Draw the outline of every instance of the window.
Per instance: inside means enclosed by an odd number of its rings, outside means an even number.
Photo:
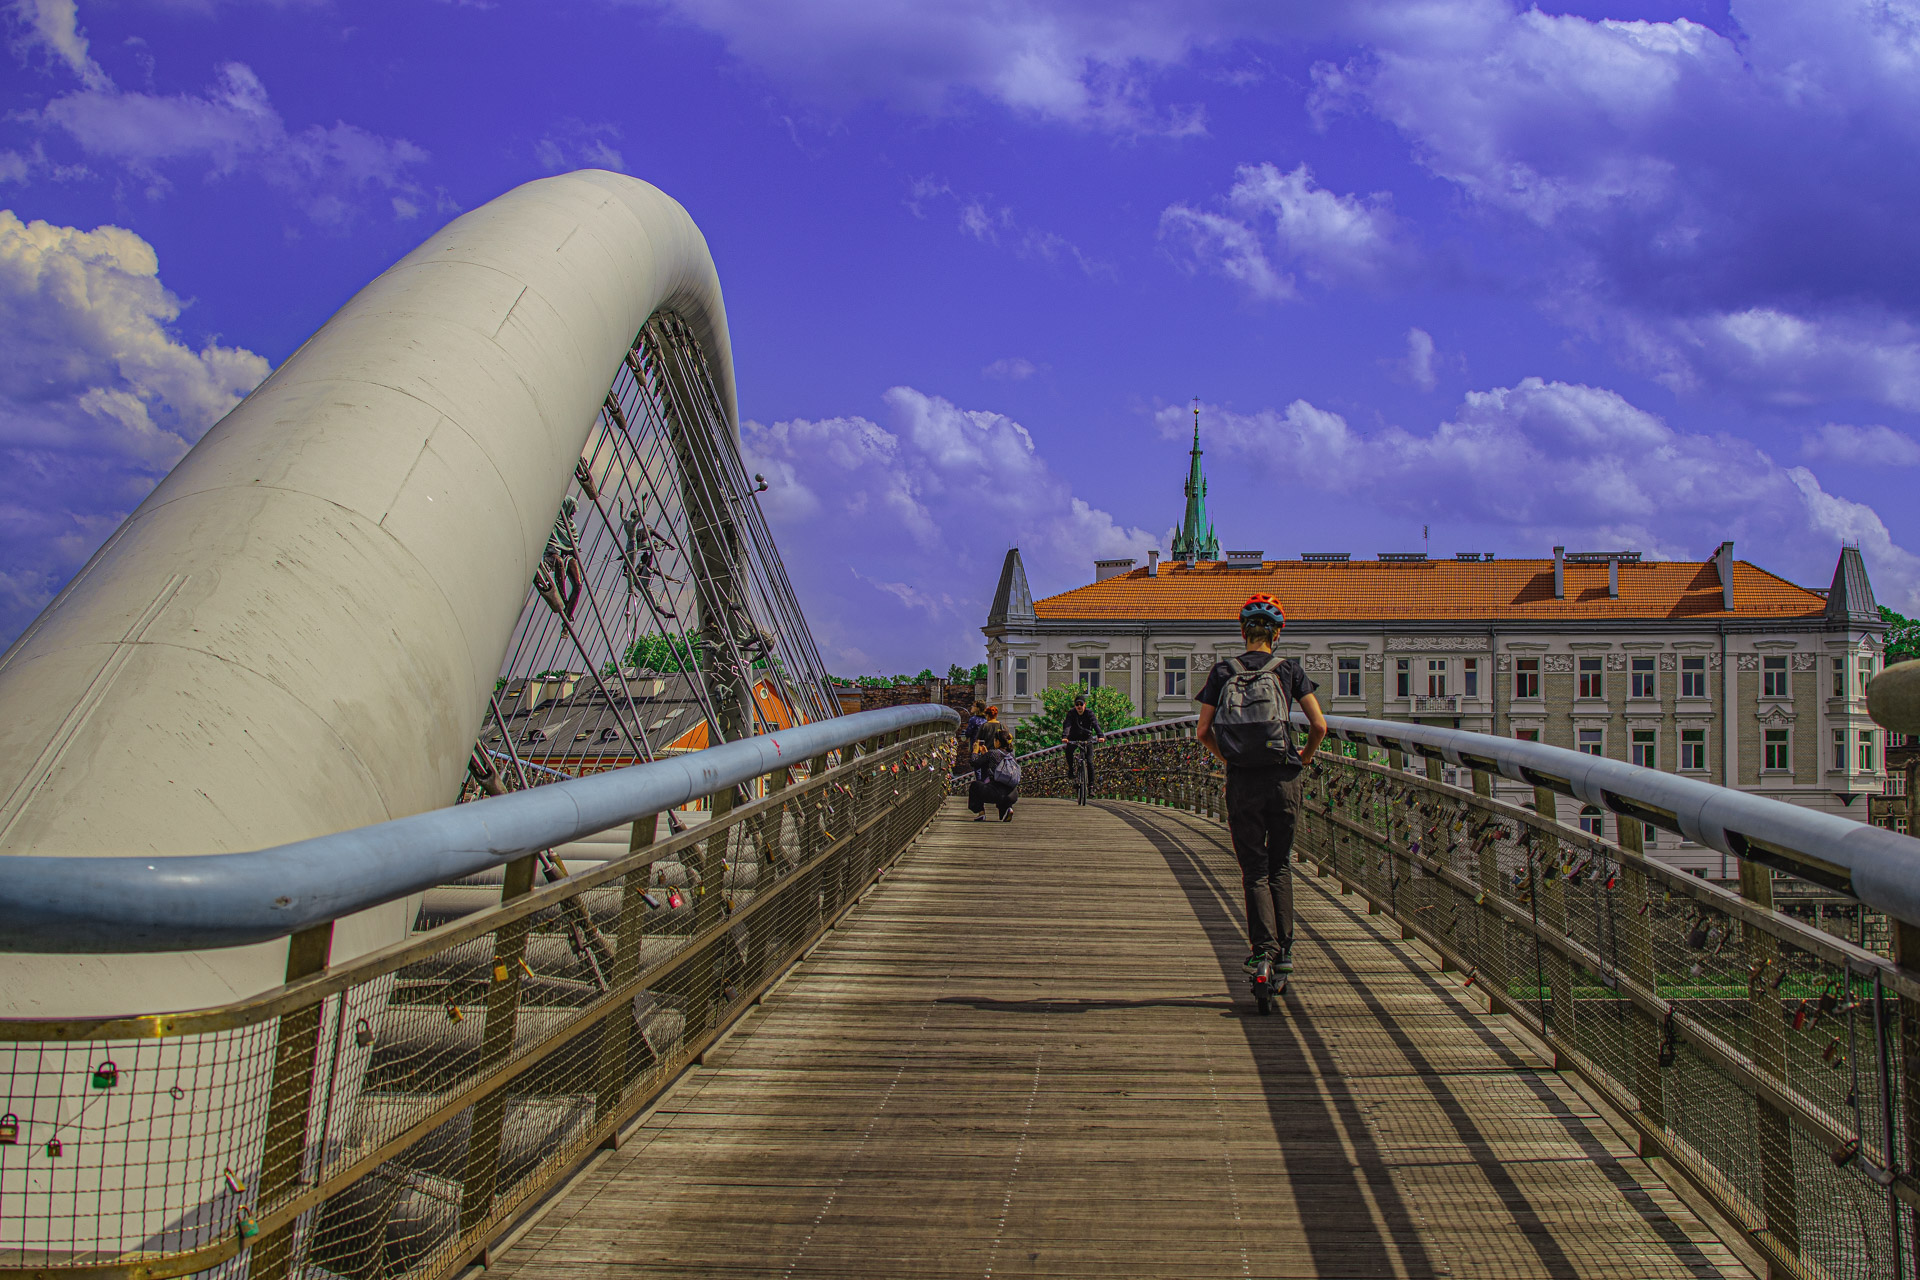
[[[1658,698],[1656,666],[1655,659],[1651,657],[1635,657],[1630,660],[1630,697],[1637,699],[1653,699]]]
[[[1831,768],[1836,771],[1845,771],[1848,767],[1848,753],[1846,737],[1846,730],[1836,728],[1833,732],[1832,755]]]
[[[1604,699],[1604,682],[1603,659],[1596,657],[1578,659],[1579,674],[1578,693],[1579,698]]]
[[[1427,661],[1426,692],[1428,697],[1444,697],[1447,693],[1448,661],[1444,659],[1431,659]]]
[[[1188,693],[1188,658],[1184,656],[1168,656],[1163,659],[1163,690],[1166,697],[1186,697]]]
[[[1762,696],[1770,698],[1786,698],[1790,696],[1787,670],[1788,660],[1785,656],[1765,656],[1762,660]]]
[[[1595,837],[1600,837],[1604,835],[1603,829],[1604,817],[1601,810],[1594,806],[1588,805],[1583,807],[1579,815],[1578,822],[1581,830]]]
[[[1540,695],[1540,660],[1536,658],[1520,658],[1515,661],[1515,682],[1513,695],[1515,699],[1538,699]]]
[[[1477,658],[1466,658],[1462,661],[1463,683],[1463,693],[1465,697],[1474,698],[1479,697],[1478,682],[1479,671]]]
[[[1705,729],[1687,729],[1680,732],[1680,767],[1682,771],[1702,772],[1707,769],[1706,754]]]
[[[1396,697],[1405,698],[1411,695],[1411,659],[1400,658],[1396,660]]]
[[[1516,741],[1538,742],[1540,738],[1540,731],[1536,729],[1515,730]]]
[[[1101,684],[1101,659],[1097,656],[1080,656],[1077,663],[1078,684],[1090,689],[1099,688]]]
[[[1604,731],[1600,729],[1579,729],[1577,733],[1577,747],[1580,752],[1597,756],[1603,754]]]
[[[992,696],[999,696],[1004,690],[1004,658],[996,656],[993,661],[991,681],[989,691]]]
[[[1657,848],[1658,836],[1658,830],[1652,823],[1642,823],[1643,830],[1642,834],[1643,844],[1643,850],[1651,850]]]
[[[1764,732],[1763,753],[1763,769],[1770,771],[1790,771],[1789,731],[1784,729],[1769,729]]]
[[[1657,730],[1636,729],[1631,732],[1631,761],[1634,765],[1645,768],[1656,768]]]
[[[1362,698],[1361,659],[1356,657],[1348,658],[1337,659],[1337,696],[1343,698]]]
[[[1859,771],[1871,773],[1876,771],[1877,767],[1875,761],[1876,735],[1874,731],[1863,730],[1858,732],[1859,762]]]
[[[1680,661],[1680,674],[1681,684],[1679,696],[1683,698],[1707,698],[1706,675],[1706,657],[1682,657]]]
[[[1847,659],[1836,657],[1831,660],[1832,672],[1832,696],[1838,698],[1847,696]]]
[[[1030,656],[1020,656],[1013,659],[1014,677],[1014,695],[1019,696],[1028,696],[1029,690]]]

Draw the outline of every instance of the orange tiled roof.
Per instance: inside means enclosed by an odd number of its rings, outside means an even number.
[[[1744,561],[1734,561],[1734,611],[1723,610],[1720,582],[1713,562],[1643,561],[1619,565],[1620,599],[1608,598],[1608,564],[1586,562],[1565,564],[1566,599],[1554,599],[1553,560],[1265,562],[1260,569],[1226,567],[1217,562],[1161,564],[1154,578],[1142,568],[1035,602],[1038,619],[1232,621],[1248,595],[1266,591],[1279,599],[1290,621],[1481,620],[1702,620],[1818,617],[1825,610],[1825,598]]]

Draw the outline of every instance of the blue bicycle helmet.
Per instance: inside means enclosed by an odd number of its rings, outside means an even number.
[[[1248,599],[1239,612],[1239,621],[1243,626],[1251,621],[1263,621],[1273,626],[1276,630],[1283,629],[1287,624],[1279,602],[1266,593],[1257,593]]]

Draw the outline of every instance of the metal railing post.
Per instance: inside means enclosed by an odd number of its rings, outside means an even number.
[[[1757,1157],[1761,1174],[1761,1207],[1767,1233],[1787,1258],[1800,1254],[1797,1196],[1793,1163],[1793,1134],[1790,1118],[1765,1095],[1756,1095]],[[1786,1025],[1770,977],[1784,960],[1773,935],[1744,921],[1740,926],[1745,954],[1758,976],[1750,980],[1749,997],[1752,1057],[1756,1068],[1784,1084],[1790,1084]],[[1750,859],[1739,860],[1739,885],[1741,896],[1767,911],[1773,910],[1773,872],[1767,865]]]
[[[1468,838],[1475,841],[1476,854],[1474,876],[1479,892],[1478,923],[1479,955],[1478,964],[1484,973],[1483,984],[1505,996],[1510,993],[1506,922],[1495,903],[1503,891],[1498,861],[1498,834],[1491,832],[1476,834],[1475,824],[1469,822]],[[1472,774],[1473,789],[1477,798],[1493,799],[1493,777],[1485,771],[1475,769]]]
[[[281,1016],[277,1027],[262,1169],[256,1193],[256,1208],[271,1206],[298,1186],[304,1167],[314,1082],[319,1064],[322,1005],[315,1004]],[[329,963],[333,926],[329,923],[305,930],[290,937],[286,975],[288,983],[323,972]],[[250,1275],[261,1280],[284,1280],[290,1274],[296,1222],[290,1222],[255,1243],[250,1260]]]
[[[610,982],[617,987],[632,981],[642,970],[647,905],[644,899],[652,873],[651,861],[631,868],[623,878],[621,902]],[[617,1108],[626,1088],[630,1045],[634,1026],[633,1018],[609,1019],[602,1036],[596,1100],[596,1120],[603,1119]],[[634,821],[629,832],[629,854],[651,849],[657,835],[660,814],[652,814]]]
[[[1534,862],[1531,888],[1540,927],[1559,939],[1567,937],[1566,884],[1562,874],[1562,842],[1557,835],[1541,833],[1536,836],[1538,855]],[[1557,948],[1545,948],[1541,961],[1550,999],[1541,1004],[1551,1006],[1551,1031],[1563,1044],[1572,1045],[1575,1029],[1571,966]],[[1558,795],[1550,787],[1534,787],[1534,808],[1547,822],[1557,822]],[[1562,1067],[1558,1049],[1554,1052],[1554,1069]]]
[[[479,1071],[484,1076],[508,1056],[514,1043],[521,992],[521,968],[531,921],[523,919],[504,926],[495,933],[492,967],[487,991]],[[498,1090],[477,1102],[472,1109],[459,1215],[459,1230],[463,1234],[486,1218],[493,1204],[497,1182],[507,1094]],[[506,865],[501,900],[504,905],[531,892],[537,858],[530,854]]]
[[[1662,1048],[1662,1028],[1639,1008],[1630,1006],[1631,1031],[1627,1048],[1630,1063],[1628,1083],[1637,1099],[1645,1127],[1639,1135],[1639,1152],[1643,1157],[1662,1154],[1661,1146],[1646,1130],[1660,1135],[1665,1133],[1664,1076],[1660,1063]],[[1621,869],[1621,905],[1616,919],[1623,966],[1628,980],[1649,992],[1657,992],[1657,977],[1651,927],[1651,890],[1644,867],[1628,860]],[[1617,822],[1620,847],[1633,854],[1644,854],[1644,840],[1640,822],[1621,815]]]

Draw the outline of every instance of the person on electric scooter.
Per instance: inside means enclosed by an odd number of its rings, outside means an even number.
[[[1225,802],[1232,842],[1242,873],[1251,952],[1244,965],[1250,973],[1267,957],[1282,976],[1292,973],[1293,911],[1290,854],[1302,801],[1301,772],[1310,764],[1328,730],[1314,692],[1317,687],[1295,660],[1272,653],[1274,638],[1287,623],[1276,599],[1263,593],[1252,596],[1238,614],[1247,652],[1215,664],[1199,695],[1197,738],[1226,768]],[[1295,705],[1305,714],[1309,727],[1304,748],[1296,750],[1289,718]]]
[[[1093,742],[1104,741],[1104,732],[1095,714],[1089,707],[1086,693],[1082,691],[1075,694],[1071,708],[1064,717],[1061,740],[1065,747],[1065,760],[1066,776],[1070,781],[1074,776],[1075,752],[1085,753],[1089,790],[1093,787]]]

